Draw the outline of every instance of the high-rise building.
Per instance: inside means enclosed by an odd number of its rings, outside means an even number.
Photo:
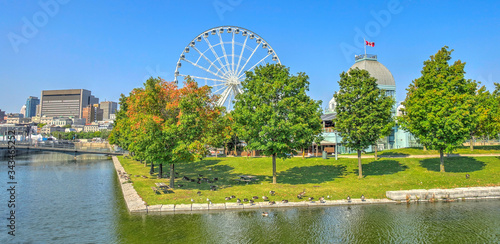
[[[33,117],[37,115],[37,105],[41,104],[40,103],[40,99],[37,97],[30,96],[27,100],[25,105],[26,107],[25,116],[26,118]]]
[[[109,101],[105,101],[100,103],[100,107],[103,111],[103,120],[107,120],[111,119],[110,115],[113,114],[115,114],[117,109],[117,103],[115,102]]]
[[[5,115],[5,111],[2,111],[0,108],[0,122],[3,122],[4,120]]]
[[[91,95],[91,91],[83,89],[69,89],[67,90],[50,90],[42,91],[41,102],[40,115],[50,117],[67,117],[82,118],[84,108],[97,102],[98,104],[98,99]]]
[[[20,114],[22,114],[25,118],[26,116],[26,105],[23,105],[21,109],[20,110]]]
[[[87,107],[83,108],[83,111],[82,118],[86,119],[86,124],[90,124],[93,122],[102,121],[103,119],[103,110],[99,108],[99,104],[95,104],[93,105],[88,105]]]

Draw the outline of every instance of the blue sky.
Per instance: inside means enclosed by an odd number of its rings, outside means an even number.
[[[338,87],[339,73],[347,70],[354,62],[354,53],[363,53],[363,46],[358,44],[363,37],[376,43],[375,47],[367,47],[367,53],[377,54],[379,61],[391,71],[396,81],[398,102],[405,98],[406,89],[412,80],[419,77],[423,62],[445,45],[455,50],[452,54],[453,60],[459,59],[466,62],[467,78],[479,80],[492,91],[494,82],[500,82],[500,47],[500,2],[496,1],[313,1],[260,1],[238,0],[176,1],[153,0],[149,1],[43,0],[38,1],[0,0],[0,109],[9,112],[18,112],[28,96],[40,96],[41,90],[85,88],[89,90],[102,101],[117,101],[121,93],[128,94],[134,87],[140,87],[148,76],[160,76],[167,80],[173,80],[176,62],[185,46],[200,33],[213,27],[227,25],[240,26],[255,32],[271,44],[285,66],[289,66],[293,73],[304,72],[310,77],[310,97],[323,101],[324,108]],[[27,27],[32,24],[36,31]]]

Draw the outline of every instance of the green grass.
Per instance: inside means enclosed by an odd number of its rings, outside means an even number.
[[[435,150],[428,150],[424,151],[423,148],[402,148],[400,149],[394,149],[379,151],[377,155],[386,156],[399,156],[420,155],[439,155],[439,151]],[[456,149],[452,154],[493,154],[500,153],[500,145],[493,145],[489,146],[475,146],[473,151],[470,150],[470,147],[466,146],[461,146]],[[371,152],[362,155],[372,155],[375,153]],[[357,155],[357,153],[346,154],[349,155]]]
[[[475,186],[500,186],[500,157],[458,157],[445,159],[446,173],[439,173],[439,158],[428,158],[424,159],[414,158],[380,159],[376,161],[372,159],[363,159],[363,170],[364,178],[358,180],[357,159],[342,158],[337,161],[332,158],[325,160],[318,158],[303,158],[298,157],[285,160],[277,160],[278,184],[272,185],[272,165],[271,158],[257,158],[233,157],[211,158],[200,161],[176,165],[176,170],[179,174],[176,180],[176,188],[173,193],[165,193],[155,194],[151,189],[155,182],[164,182],[168,184],[168,179],[157,179],[155,175],[149,176],[150,165],[146,167],[135,160],[119,157],[120,162],[129,174],[137,192],[149,205],[191,203],[192,198],[197,203],[206,203],[207,197],[214,203],[226,202],[223,198],[233,195],[241,199],[259,196],[258,202],[262,202],[262,196],[268,196],[270,200],[279,201],[286,199],[290,201],[299,201],[295,196],[305,189],[307,193],[306,198],[311,196],[317,199],[322,196],[332,199],[344,199],[349,195],[353,198],[358,198],[363,194],[368,198],[385,198],[385,191],[393,190],[468,187]],[[216,191],[210,191],[210,184],[203,182],[199,184],[182,180],[182,176],[197,178],[199,173],[208,178],[218,177],[219,181],[213,183],[220,188]],[[238,181],[240,175],[253,175],[260,180],[247,183]],[[275,196],[268,195],[270,190],[277,191]],[[145,179],[133,175],[145,175],[151,178]],[[197,196],[196,191],[201,191],[203,195]],[[465,173],[470,174],[470,179],[466,179]],[[164,172],[168,171],[168,167],[164,166]],[[159,167],[155,164],[155,173]],[[183,187],[177,188],[180,183]]]

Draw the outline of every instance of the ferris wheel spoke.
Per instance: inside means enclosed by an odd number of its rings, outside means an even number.
[[[269,54],[267,55],[254,65],[249,69],[247,70],[249,71],[253,70],[256,66],[262,62],[268,57],[271,55]],[[245,73],[241,74],[238,78],[241,78],[244,74]]]
[[[259,47],[261,43],[259,43],[255,48],[250,56],[246,61],[244,65],[243,65],[241,69],[237,74],[237,76],[240,76],[240,74],[244,69],[247,64],[248,64],[249,60],[251,60],[252,56],[254,55],[256,51]]]
[[[222,74],[226,72],[222,72],[218,66],[216,65],[204,55],[205,54],[198,50],[197,48],[193,46],[193,50],[194,48],[200,55],[202,57],[206,60],[212,65],[210,66],[214,66],[218,71],[217,73],[221,72],[220,73]]]
[[[226,101],[230,91],[230,89],[228,86],[221,95],[221,99],[220,97],[218,104],[220,105],[218,106],[223,106]]]
[[[225,62],[226,60],[226,65],[229,66],[230,66],[229,62],[227,58],[227,55],[225,50],[224,43],[222,39],[222,37],[220,33],[221,32],[217,32],[220,40],[220,45],[222,49],[224,56]]]
[[[235,34],[233,31],[232,36],[232,63],[231,67],[234,74],[235,73],[234,66],[234,48],[235,42],[234,40]]]
[[[225,86],[224,86],[220,88],[213,93],[217,93],[216,94],[218,93],[224,89],[228,88]]]
[[[248,39],[248,35],[247,35],[243,44],[241,52],[239,57],[238,58],[238,62],[236,68],[236,70],[234,71],[238,72],[240,65],[241,60],[245,49],[246,48],[246,44]]]
[[[183,74],[179,74],[179,76],[186,77],[186,76],[190,76],[192,78],[197,79],[201,79],[213,81],[225,82],[225,80],[217,79],[203,77],[188,75]]]
[[[221,62],[220,58],[208,39],[209,38],[204,37],[204,39],[208,45],[210,49],[216,58],[216,59],[219,63],[220,64],[222,69],[224,69],[224,73],[227,73],[228,71],[225,67],[225,65]]]
[[[208,72],[222,79],[224,79],[224,77],[215,73],[212,71],[208,70],[208,69],[193,62],[187,59],[185,59],[183,60],[193,65],[194,66],[204,70],[207,72]]]

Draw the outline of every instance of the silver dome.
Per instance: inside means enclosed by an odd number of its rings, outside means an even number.
[[[391,72],[382,64],[375,60],[371,59],[362,59],[353,64],[350,69],[358,68],[360,69],[367,70],[370,74],[373,77],[377,79],[377,84],[380,85],[395,86],[395,81],[393,76]]]

